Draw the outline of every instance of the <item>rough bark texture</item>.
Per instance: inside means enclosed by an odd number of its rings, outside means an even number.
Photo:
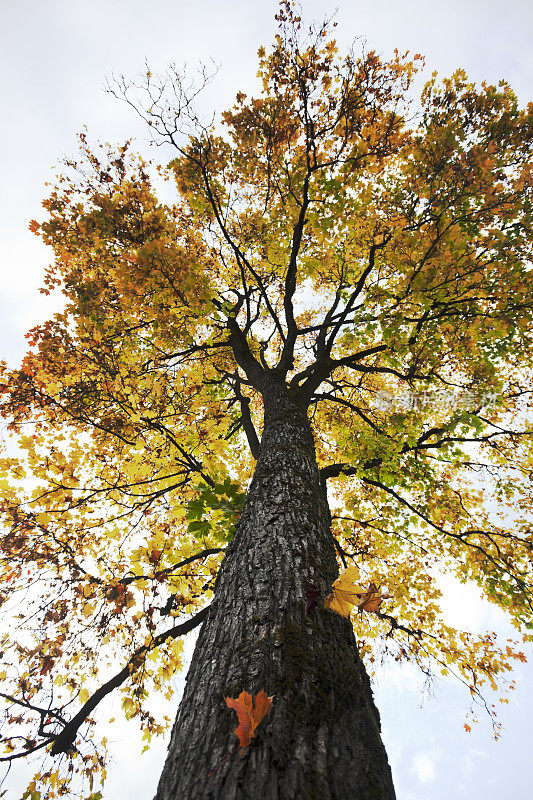
[[[390,770],[380,735],[379,716],[373,702],[369,681],[358,655],[351,623],[321,607],[305,616],[305,590],[309,583],[317,583],[324,597],[338,573],[326,501],[320,487],[312,434],[304,411],[287,394],[274,388],[264,393],[265,423],[259,459],[241,519],[220,571],[213,602],[198,639],[158,789],[157,800],[394,800],[394,792]],[[218,766],[239,743],[233,732],[237,726],[236,714],[226,706],[224,697],[237,697],[243,689],[254,694],[262,689],[275,696],[273,708],[258,728],[257,736],[241,757],[238,752]]]

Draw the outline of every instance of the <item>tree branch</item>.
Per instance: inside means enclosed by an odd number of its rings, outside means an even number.
[[[51,754],[56,755],[68,751],[74,743],[79,728],[100,702],[112,691],[120,686],[138,667],[144,655],[151,650],[161,645],[169,638],[176,638],[189,632],[203,622],[209,610],[209,606],[204,608],[184,623],[179,624],[155,637],[150,645],[144,645],[136,650],[123,669],[96,691],[86,702],[75,716],[68,722],[60,733],[54,737]]]
[[[241,412],[241,416],[243,428],[246,435],[252,456],[257,460],[259,458],[260,442],[251,417],[250,410],[250,399],[242,394],[240,381],[237,374],[233,389],[240,404]]]
[[[310,202],[309,193],[309,181],[310,175],[308,171],[304,180],[303,189],[303,197],[298,220],[294,228],[291,252],[289,264],[285,278],[284,303],[285,318],[287,325],[287,337],[285,341],[281,357],[276,369],[284,378],[293,365],[294,347],[298,333],[294,315],[293,298],[296,288],[297,262],[306,220],[306,213]]]

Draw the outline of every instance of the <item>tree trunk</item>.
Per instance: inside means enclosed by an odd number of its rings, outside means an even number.
[[[265,418],[260,455],[239,524],[217,578],[214,599],[198,639],[155,800],[391,800],[395,797],[390,769],[380,735],[379,715],[373,701],[369,680],[359,657],[351,622],[319,606],[306,615],[305,587],[314,582],[325,596],[338,573],[327,502],[320,485],[311,428],[304,411],[279,384],[264,394]],[[244,690],[254,695],[261,690],[274,697],[273,706],[246,750],[223,761],[238,745],[236,713],[225,705],[225,697],[236,697]]]

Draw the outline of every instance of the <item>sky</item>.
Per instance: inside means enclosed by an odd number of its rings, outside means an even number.
[[[143,71],[145,59],[155,73],[171,62],[195,69],[199,61],[213,60],[220,68],[202,103],[218,112],[230,105],[237,90],[252,91],[255,84],[257,47],[273,40],[277,2],[236,0],[150,0],[0,0],[0,73],[2,108],[0,127],[1,190],[0,199],[0,356],[15,365],[25,350],[24,332],[56,311],[58,301],[37,292],[49,254],[27,228],[30,220],[41,216],[41,202],[58,160],[76,152],[75,134],[86,124],[90,137],[118,143],[134,135],[138,148],[151,157],[165,159],[165,152],[148,146],[147,131],[133,113],[103,90],[105,79],[116,73],[132,77]],[[470,697],[458,684],[437,680],[431,691],[424,689],[422,677],[408,667],[382,671],[374,678],[374,693],[382,716],[383,737],[390,757],[398,800],[499,800],[503,796],[526,797],[531,794],[530,743],[533,731],[533,667],[528,663],[516,671],[517,690],[499,715],[505,729],[499,742],[492,741],[489,721],[484,717],[469,735],[462,729]],[[447,75],[461,66],[474,81],[507,79],[523,104],[528,103],[533,83],[533,5],[527,0],[448,0],[444,4],[424,0],[322,0],[304,0],[304,20],[320,20],[336,12],[336,40],[343,47],[358,37],[386,57],[396,48],[425,55],[428,68]],[[166,742],[162,741],[141,757],[141,742],[131,725],[109,733],[115,740],[113,761],[103,799],[152,798],[165,755]],[[495,630],[512,635],[501,614],[486,605],[473,588],[447,584],[448,619],[473,630]],[[7,800],[18,800],[28,773],[18,764],[3,787],[8,789]],[[176,696],[168,713],[174,715],[184,677],[176,676]]]

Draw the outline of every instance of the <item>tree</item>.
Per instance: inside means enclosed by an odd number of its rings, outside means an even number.
[[[141,86],[118,80],[110,88],[145,117],[156,139],[174,147],[174,159],[158,174],[176,183],[175,204],[159,201],[152,167],[130,153],[130,145],[93,147],[80,135],[81,159],[68,162],[45,206],[48,218],[31,226],[56,253],[43,290],[64,292],[65,310],[29,334],[30,350],[18,370],[4,368],[2,409],[19,444],[3,458],[2,598],[12,627],[3,639],[4,761],[47,750],[54,761],[39,771],[24,797],[64,795],[76,770],[86,776],[93,799],[93,773],[104,765],[105,743],[91,742],[92,713],[108,693],[121,688],[125,716],[138,718],[148,739],[165,728],[152,709],[151,691],[166,690],[180,663],[181,635],[202,624],[158,793],[162,798],[393,798],[394,792],[366,670],[380,654],[458,676],[483,705],[483,687],[503,687],[515,659],[523,659],[519,639],[500,644],[492,633],[477,637],[447,625],[439,610],[438,575],[444,571],[478,584],[486,599],[506,610],[525,641],[532,640],[530,375],[533,296],[530,279],[532,107],[523,112],[508,85],[474,87],[461,71],[440,83],[432,76],[416,105],[407,101],[420,58],[339,55],[325,25],[305,36],[290,4],[281,4],[279,34],[270,52],[259,51],[262,94],[251,100],[241,93],[220,124],[203,124],[192,107],[196,90],[173,68],[164,80],[147,73]]]

